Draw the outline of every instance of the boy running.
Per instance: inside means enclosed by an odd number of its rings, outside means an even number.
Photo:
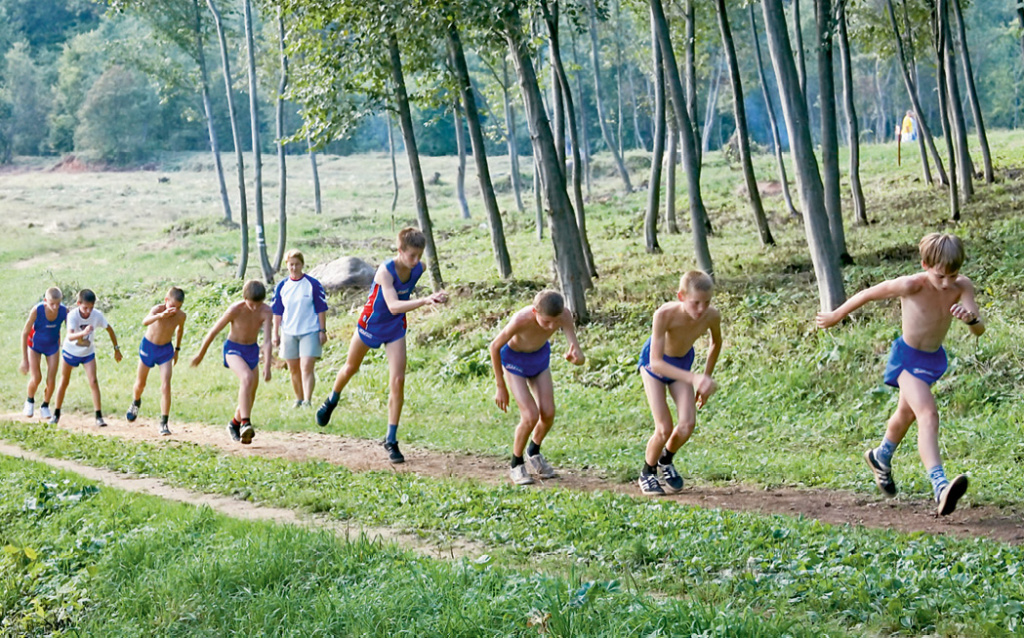
[[[681,277],[676,301],[665,303],[654,314],[652,332],[640,353],[639,368],[645,392],[655,423],[655,429],[647,444],[644,464],[638,481],[642,494],[662,496],[665,492],[656,475],[660,469],[667,490],[674,493],[682,489],[684,482],[672,463],[674,456],[690,437],[695,426],[696,410],[704,405],[717,387],[711,376],[722,348],[721,315],[710,303],[713,287],[711,277],[702,271],[689,271]],[[694,342],[706,333],[710,333],[710,346],[703,374],[691,372],[695,356]],[[666,389],[676,404],[678,423],[674,429],[666,397]]]
[[[179,287],[171,287],[166,294],[164,302],[153,307],[142,322],[147,329],[139,348],[139,363],[136,382],[134,386],[133,401],[126,414],[127,421],[133,422],[137,419],[150,368],[159,367],[161,382],[161,406],[160,435],[171,435],[168,425],[168,421],[171,398],[171,381],[173,366],[177,363],[186,315],[181,309],[184,299],[184,293]],[[176,336],[175,343],[171,345],[172,337]]]
[[[441,290],[425,298],[411,300],[411,295],[424,269],[421,259],[426,243],[425,235],[416,228],[409,227],[400,231],[397,239],[398,251],[395,257],[387,261],[376,270],[373,286],[358,321],[357,329],[352,338],[345,365],[339,370],[331,393],[316,412],[316,423],[321,426],[327,425],[339,400],[340,394],[350,380],[358,371],[365,356],[370,350],[383,346],[389,367],[388,429],[383,445],[391,463],[403,463],[405,459],[398,446],[397,430],[404,402],[404,382],[406,366],[406,336],[407,324],[405,313],[426,306],[446,303],[449,295]]]
[[[56,377],[59,367],[60,336],[61,326],[66,320],[68,311],[62,303],[62,291],[54,286],[46,291],[43,302],[36,305],[30,312],[22,334],[22,350],[23,356],[19,371],[23,374],[30,373],[27,389],[27,397],[24,407],[24,415],[31,418],[34,413],[36,391],[42,379],[41,362],[44,357],[47,365],[47,376],[43,402],[40,408],[40,418],[51,419],[49,404],[56,384]]]
[[[63,364],[61,370],[61,378],[57,393],[53,414],[49,422],[53,424],[58,423],[65,394],[73,369],[81,365],[85,371],[90,388],[95,411],[96,426],[101,427],[107,426],[102,415],[100,390],[97,376],[94,335],[97,329],[106,329],[113,345],[115,362],[120,362],[122,357],[115,333],[101,312],[95,308],[96,297],[94,292],[88,289],[82,289],[78,294],[76,307],[67,314],[67,333],[62,348]]]
[[[227,429],[231,438],[244,444],[250,444],[255,434],[251,419],[251,414],[259,381],[258,368],[260,357],[260,347],[258,340],[261,330],[263,334],[264,364],[264,380],[270,382],[272,360],[271,335],[272,312],[264,302],[266,295],[265,285],[256,280],[248,280],[243,287],[243,300],[232,304],[210,330],[203,341],[199,352],[190,363],[191,367],[197,367],[202,361],[213,339],[230,323],[230,330],[223,347],[223,366],[233,371],[239,380],[238,403]]]
[[[939,420],[935,400],[930,388],[947,370],[947,357],[942,344],[954,317],[963,322],[976,337],[985,331],[974,296],[974,284],[966,277],[958,273],[966,257],[961,240],[953,234],[930,233],[920,241],[919,248],[923,272],[888,280],[857,293],[834,311],[817,313],[816,321],[818,328],[831,327],[869,301],[897,298],[901,301],[903,334],[893,343],[884,378],[885,384],[900,388],[898,406],[888,422],[886,432],[879,447],[867,450],[863,456],[874,474],[877,487],[889,497],[898,493],[891,469],[891,458],[915,419],[918,424],[918,446],[920,456],[932,485],[939,515],[951,514],[969,485],[966,475],[958,475],[951,482],[946,478],[938,445]]]
[[[575,334],[573,316],[565,306],[562,296],[557,292],[546,290],[537,294],[532,305],[518,311],[490,344],[489,348],[497,387],[495,402],[502,411],[508,411],[509,393],[505,378],[505,371],[520,412],[520,421],[515,430],[510,475],[512,482],[518,485],[533,484],[532,473],[544,479],[554,478],[557,474],[540,452],[540,446],[553,424],[555,413],[552,378],[550,371],[550,337],[561,328],[570,346],[564,357],[576,365],[583,365],[585,358]]]

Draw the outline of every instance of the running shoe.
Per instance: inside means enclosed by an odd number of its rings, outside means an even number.
[[[968,477],[962,474],[955,477],[941,492],[937,500],[938,505],[937,512],[940,516],[946,516],[954,511],[959,500],[967,490],[968,484]]]
[[[329,398],[318,408],[315,419],[318,426],[325,427],[330,422],[331,416],[338,403],[332,403]]]
[[[394,464],[400,464],[405,462],[405,458],[399,449],[398,442],[389,443],[385,439],[383,446],[386,452],[388,452],[390,462]]]
[[[40,408],[39,414],[42,419],[48,420],[53,417],[49,406],[44,404]]]
[[[160,426],[159,434],[163,436],[167,436],[171,434],[171,432],[167,424],[163,422]]]
[[[877,460],[874,453],[875,449],[869,449],[864,454],[864,459],[873,472],[876,484],[881,491],[887,496],[892,497],[897,494],[897,487],[892,477],[891,467],[885,467]]]
[[[27,417],[32,417],[34,414],[34,402],[26,401],[23,408],[23,414]]]
[[[512,482],[517,485],[526,485],[533,484],[534,480],[529,474],[525,465],[519,465],[510,469],[510,477]]]
[[[541,453],[532,456],[528,455],[525,456],[525,462],[528,467],[529,472],[536,475],[541,478],[546,479],[554,478],[557,475],[554,469],[546,460]]]
[[[129,408],[126,414],[126,420],[129,422],[134,422],[137,418],[139,411],[139,407],[133,403]]]
[[[664,464],[659,463],[657,467],[661,473],[668,492],[677,493],[683,489],[684,481],[672,463]]]
[[[646,495],[664,495],[665,493],[655,474],[641,474],[638,481],[642,493]]]
[[[97,427],[106,427],[107,425],[102,417],[97,417],[96,419],[96,423],[95,423]]]
[[[245,445],[250,444],[255,434],[255,431],[251,423],[246,423],[241,426],[240,433],[240,442]]]
[[[240,428],[240,424],[232,422],[227,426],[227,430],[233,441],[241,441]]]

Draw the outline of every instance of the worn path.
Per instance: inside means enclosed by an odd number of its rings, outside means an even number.
[[[1024,543],[1024,508],[1002,508],[964,504],[951,516],[940,518],[935,515],[933,502],[924,498],[904,497],[888,500],[881,497],[836,490],[779,488],[769,489],[739,484],[728,486],[687,486],[681,493],[658,498],[701,507],[793,516],[799,515],[831,524],[847,524],[901,531],[988,538],[1015,544]],[[134,425],[108,416],[108,428],[96,428],[91,418],[75,414],[62,415],[61,426],[69,430],[96,435],[154,442],[177,440],[213,446],[228,454],[280,458],[295,461],[320,460],[344,466],[354,471],[383,470],[414,473],[435,478],[459,477],[494,484],[507,480],[507,464],[502,460],[465,454],[443,453],[402,446],[407,462],[403,465],[391,465],[378,442],[335,435],[324,432],[278,432],[260,431],[249,447],[231,441],[223,427],[200,424],[175,424],[171,437],[159,437],[155,422],[140,418]],[[585,491],[607,490],[639,496],[636,484],[616,482],[594,472],[566,469],[558,477],[524,489],[556,487]],[[0,418],[24,422],[24,417],[16,414]]]

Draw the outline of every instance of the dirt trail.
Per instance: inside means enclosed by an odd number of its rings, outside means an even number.
[[[11,444],[0,442],[0,454],[44,463],[56,468],[73,472],[86,478],[123,491],[151,495],[178,502],[196,506],[207,506],[218,513],[238,519],[253,521],[265,521],[333,531],[338,537],[351,540],[364,536],[372,541],[393,542],[405,549],[410,549],[435,558],[450,558],[481,555],[483,549],[467,541],[433,542],[414,534],[402,533],[393,528],[368,526],[334,521],[322,516],[304,516],[294,510],[261,506],[245,500],[197,492],[171,486],[158,479],[136,477],[67,460],[50,458]]]
[[[767,489],[746,485],[686,487],[681,493],[658,498],[701,507],[803,517],[837,525],[847,524],[901,531],[986,538],[1016,544],[1024,543],[1024,511],[1020,508],[963,505],[951,516],[940,518],[935,515],[933,502],[916,496],[885,500],[879,497],[837,490],[780,488]],[[459,477],[494,484],[507,481],[507,463],[495,458],[427,451],[402,445],[407,462],[397,466],[390,464],[379,444],[372,441],[316,432],[279,432],[259,431],[251,446],[243,446],[230,440],[223,427],[192,423],[173,425],[171,437],[159,437],[155,423],[144,418],[131,425],[122,420],[108,418],[109,427],[96,428],[91,418],[69,413],[61,417],[61,426],[69,430],[96,435],[148,441],[177,440],[213,446],[228,454],[282,458],[293,461],[320,460],[344,466],[354,471],[385,470],[442,478]],[[612,491],[640,497],[634,483],[619,483],[593,472],[561,468],[559,477],[525,489],[553,487],[585,491]],[[0,417],[8,420],[25,421],[24,417],[16,414]]]

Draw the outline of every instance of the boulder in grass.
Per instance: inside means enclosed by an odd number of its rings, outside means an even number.
[[[368,263],[356,257],[342,257],[328,263],[319,265],[311,269],[308,274],[320,281],[327,292],[336,292],[342,289],[355,287],[360,288],[368,287],[372,283],[376,269]]]

